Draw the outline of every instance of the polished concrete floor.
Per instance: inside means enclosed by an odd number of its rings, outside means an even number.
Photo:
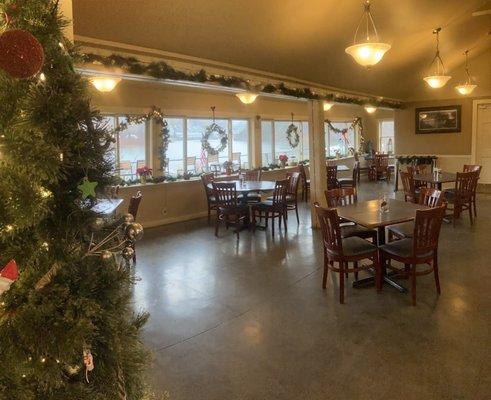
[[[154,351],[154,364],[151,372],[155,389],[169,392],[171,400],[343,399],[490,399],[491,392],[491,195],[482,195],[479,199],[479,216],[473,228],[465,217],[453,228],[451,224],[443,226],[440,244],[440,275],[442,294],[437,296],[432,275],[422,277],[417,281],[418,305],[412,308],[409,294],[402,294],[387,286],[378,296],[374,288],[354,289],[348,286],[345,305],[339,305],[337,279],[330,275],[327,290],[321,289],[322,255],[319,232],[311,230],[309,209],[302,205],[300,225],[290,217],[288,233],[279,235],[273,241],[270,232],[242,233],[239,242],[231,231],[222,230],[219,239],[203,219],[147,230],[144,239],[138,246],[138,263],[134,270],[141,279],[134,290],[135,308],[150,311],[151,317],[144,333],[144,340]],[[362,184],[360,198],[370,199],[391,189],[384,183]]]

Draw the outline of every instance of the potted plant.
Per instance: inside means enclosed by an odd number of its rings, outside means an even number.
[[[148,178],[150,178],[152,174],[152,169],[147,166],[144,166],[137,169],[137,174],[139,175],[141,184],[146,184]]]
[[[232,174],[232,170],[233,164],[231,161],[226,161],[223,163],[223,167],[225,171],[226,175],[230,175]]]
[[[285,168],[288,160],[288,156],[286,154],[282,154],[279,156],[279,160],[281,164],[282,168]]]

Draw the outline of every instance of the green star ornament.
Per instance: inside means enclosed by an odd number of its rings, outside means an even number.
[[[94,198],[96,197],[95,190],[95,189],[98,184],[98,182],[90,182],[87,176],[82,179],[82,183],[77,186],[77,187],[81,193],[83,199],[87,199],[89,196]]]

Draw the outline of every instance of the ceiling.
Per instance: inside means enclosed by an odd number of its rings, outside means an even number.
[[[463,79],[463,51],[471,49],[470,69],[479,86],[475,93],[479,96],[491,94],[491,15],[473,17],[471,12],[491,8],[491,1],[479,0],[372,0],[372,14],[382,40],[391,44],[392,48],[385,56],[381,63],[369,70],[357,65],[343,50],[352,43],[354,32],[362,13],[362,0],[356,0],[157,0],[73,0],[74,24],[75,34],[95,38],[184,54],[290,76],[339,88],[405,100],[420,99],[431,97],[455,97],[452,87]],[[422,79],[433,57],[435,44],[431,29],[442,26],[441,39],[441,55],[449,72],[455,78],[443,89],[438,91],[427,89]]]

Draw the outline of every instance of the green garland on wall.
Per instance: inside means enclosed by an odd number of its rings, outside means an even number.
[[[410,164],[414,163],[419,164],[431,164],[434,160],[438,159],[438,157],[434,155],[422,156],[417,156],[414,155],[410,156],[396,156],[397,161],[402,164]]]
[[[118,134],[127,129],[129,125],[140,124],[151,120],[155,120],[160,126],[160,131],[161,141],[159,148],[160,166],[164,172],[167,166],[166,155],[168,147],[170,140],[170,132],[168,128],[168,124],[163,115],[161,109],[153,105],[151,111],[146,114],[140,115],[126,115],[125,117],[127,122],[122,122],[115,128],[114,132]]]
[[[144,75],[159,79],[186,81],[200,83],[213,83],[221,86],[241,89],[254,90],[258,88],[252,88],[250,82],[246,79],[234,76],[226,76],[218,74],[211,74],[203,69],[193,73],[178,70],[163,61],[145,63],[134,57],[127,57],[116,54],[106,56],[90,53],[83,53],[80,59],[86,64],[92,64],[101,65],[110,68],[119,68],[126,73],[138,75]],[[383,100],[379,100],[375,98],[362,98],[346,95],[340,95],[330,94],[324,95],[316,93],[307,87],[301,88],[291,88],[282,82],[277,84],[270,83],[263,85],[260,91],[264,93],[278,94],[298,98],[317,100],[334,101],[340,103],[347,103],[361,105],[369,103],[379,107],[385,107],[397,109],[402,107],[402,103],[395,101]]]

